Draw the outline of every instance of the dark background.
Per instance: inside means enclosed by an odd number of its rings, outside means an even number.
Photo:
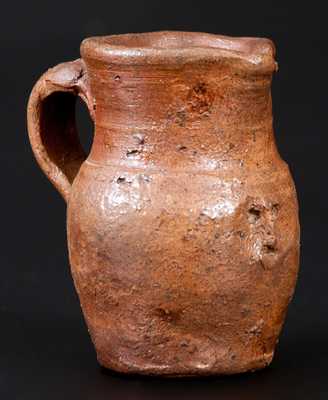
[[[327,165],[328,41],[327,14],[322,2],[250,1],[213,0],[183,1],[123,1],[32,1],[20,2],[7,0],[1,4],[0,22],[1,64],[1,139],[0,143],[1,199],[0,362],[0,399],[171,399],[328,399],[328,339],[327,250],[326,238],[327,216]],[[79,45],[84,36],[147,31],[163,29],[203,31],[238,36],[262,36],[274,39],[280,69],[273,82],[273,100],[277,143],[282,156],[290,165],[298,191],[302,232],[302,251],[299,281],[273,364],[265,371],[227,378],[180,380],[167,380],[124,377],[106,373],[98,367],[94,351],[81,315],[78,299],[70,276],[67,253],[65,225],[65,203],[37,166],[28,142],[26,124],[26,105],[29,93],[37,78],[50,66],[79,57]],[[77,107],[79,125],[84,145],[88,148],[92,139],[92,125],[85,109],[79,102]]]

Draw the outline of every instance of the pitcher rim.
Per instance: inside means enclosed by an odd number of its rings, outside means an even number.
[[[82,41],[80,50],[83,59],[94,59],[108,63],[119,64],[166,64],[179,65],[194,62],[208,63],[226,60],[236,61],[250,68],[271,72],[277,68],[275,60],[275,47],[271,39],[252,37],[234,37],[201,32],[165,31],[154,31],[152,32],[134,33],[88,37]]]

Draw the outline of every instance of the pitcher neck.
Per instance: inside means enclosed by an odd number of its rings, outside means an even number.
[[[141,166],[150,162],[166,166],[191,164],[195,166],[199,161],[208,168],[216,168],[225,159],[234,158],[239,164],[247,152],[247,157],[257,156],[262,142],[272,137],[272,113],[270,89],[271,81],[271,74],[253,74],[240,70],[233,70],[230,63],[212,64],[205,64],[179,66],[157,65],[124,66],[110,65],[105,69],[90,69],[90,87],[95,100],[95,140],[91,157],[102,162],[109,157],[114,157],[129,165]],[[257,136],[257,144],[253,141]]]
[[[247,125],[266,119],[271,110],[268,106],[270,94],[271,75],[255,75],[231,70],[231,65],[190,65],[177,68],[170,68],[166,66],[110,66],[105,70],[91,71],[91,90],[95,100],[96,114],[96,123],[100,121],[103,126],[133,126],[139,128],[150,128],[156,125],[171,127],[188,127],[188,129],[198,129],[201,124],[209,126],[211,122],[214,130],[216,125]]]

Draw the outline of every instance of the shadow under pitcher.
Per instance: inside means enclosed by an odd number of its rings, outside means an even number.
[[[81,59],[61,64],[47,71],[34,86],[28,105],[28,128],[31,145],[39,165],[67,202],[68,247],[72,274],[85,319],[101,365],[120,372],[172,376],[189,376],[231,374],[263,368],[271,362],[297,278],[299,259],[299,228],[296,192],[288,167],[280,157],[275,144],[272,123],[271,80],[276,67],[274,45],[270,40],[257,38],[235,38],[203,33],[181,32],[153,32],[87,38],[81,45]],[[90,155],[85,155],[79,141],[75,123],[75,102],[78,95],[84,100],[94,122],[95,132]]]

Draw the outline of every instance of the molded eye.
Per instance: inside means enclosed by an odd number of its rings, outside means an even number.
[[[253,206],[249,208],[248,212],[249,214],[249,218],[250,222],[255,223],[259,218],[260,220],[261,215],[261,211],[258,207],[253,205]]]

